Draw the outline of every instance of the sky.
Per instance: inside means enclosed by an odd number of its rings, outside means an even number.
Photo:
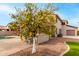
[[[59,9],[54,12],[59,15],[59,17],[63,20],[68,20],[69,24],[70,25],[78,27],[79,26],[78,22],[79,24],[79,3],[54,3],[53,5],[57,7]],[[14,20],[10,18],[12,17],[8,16],[10,15],[8,14],[15,13],[15,8],[13,7],[24,8],[24,3],[0,3],[0,25],[6,26],[9,22],[13,21]],[[43,5],[39,6],[40,7]]]

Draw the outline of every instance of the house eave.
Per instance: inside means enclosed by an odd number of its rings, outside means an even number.
[[[78,27],[73,26],[69,25],[67,25],[65,26],[71,27],[77,29]]]

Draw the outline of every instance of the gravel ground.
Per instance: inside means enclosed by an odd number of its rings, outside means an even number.
[[[10,55],[11,56],[58,56],[62,53],[67,49],[66,45],[64,44],[65,40],[63,40],[60,38],[53,38],[55,39],[50,39],[49,41],[38,45],[37,48],[37,53],[33,54],[31,54],[32,48],[32,46],[31,46],[28,48],[15,53]]]

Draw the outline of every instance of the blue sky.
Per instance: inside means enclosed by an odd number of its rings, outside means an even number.
[[[9,14],[11,13],[15,13],[15,7],[22,8],[24,8],[24,4],[16,3],[18,4],[14,3],[4,3],[6,4],[1,3],[0,6],[0,25],[2,25],[6,26],[9,22],[14,21],[10,18]]]
[[[62,18],[60,19],[68,20],[70,25],[77,26],[79,26],[78,21],[79,23],[79,4],[77,3],[54,3],[55,6],[58,7],[58,10],[54,12],[57,14]],[[4,25],[4,26],[8,24],[8,23],[12,21],[12,20],[9,15],[11,13],[15,13],[15,11],[14,7],[24,8],[24,4],[22,3],[0,3],[0,25]]]
[[[79,3],[58,3],[60,4],[55,4],[55,6],[56,6],[60,9],[55,12],[61,17],[61,19],[68,20],[69,24],[75,26],[79,26],[78,22],[79,24]]]

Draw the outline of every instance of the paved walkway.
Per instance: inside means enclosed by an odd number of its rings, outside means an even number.
[[[21,43],[18,36],[11,36],[9,37],[13,37],[15,38],[5,39],[1,39],[0,42],[0,56],[3,56],[12,54],[25,48],[27,48],[27,45],[25,44],[21,44]]]
[[[63,38],[68,38],[79,39],[79,36],[63,36]]]

